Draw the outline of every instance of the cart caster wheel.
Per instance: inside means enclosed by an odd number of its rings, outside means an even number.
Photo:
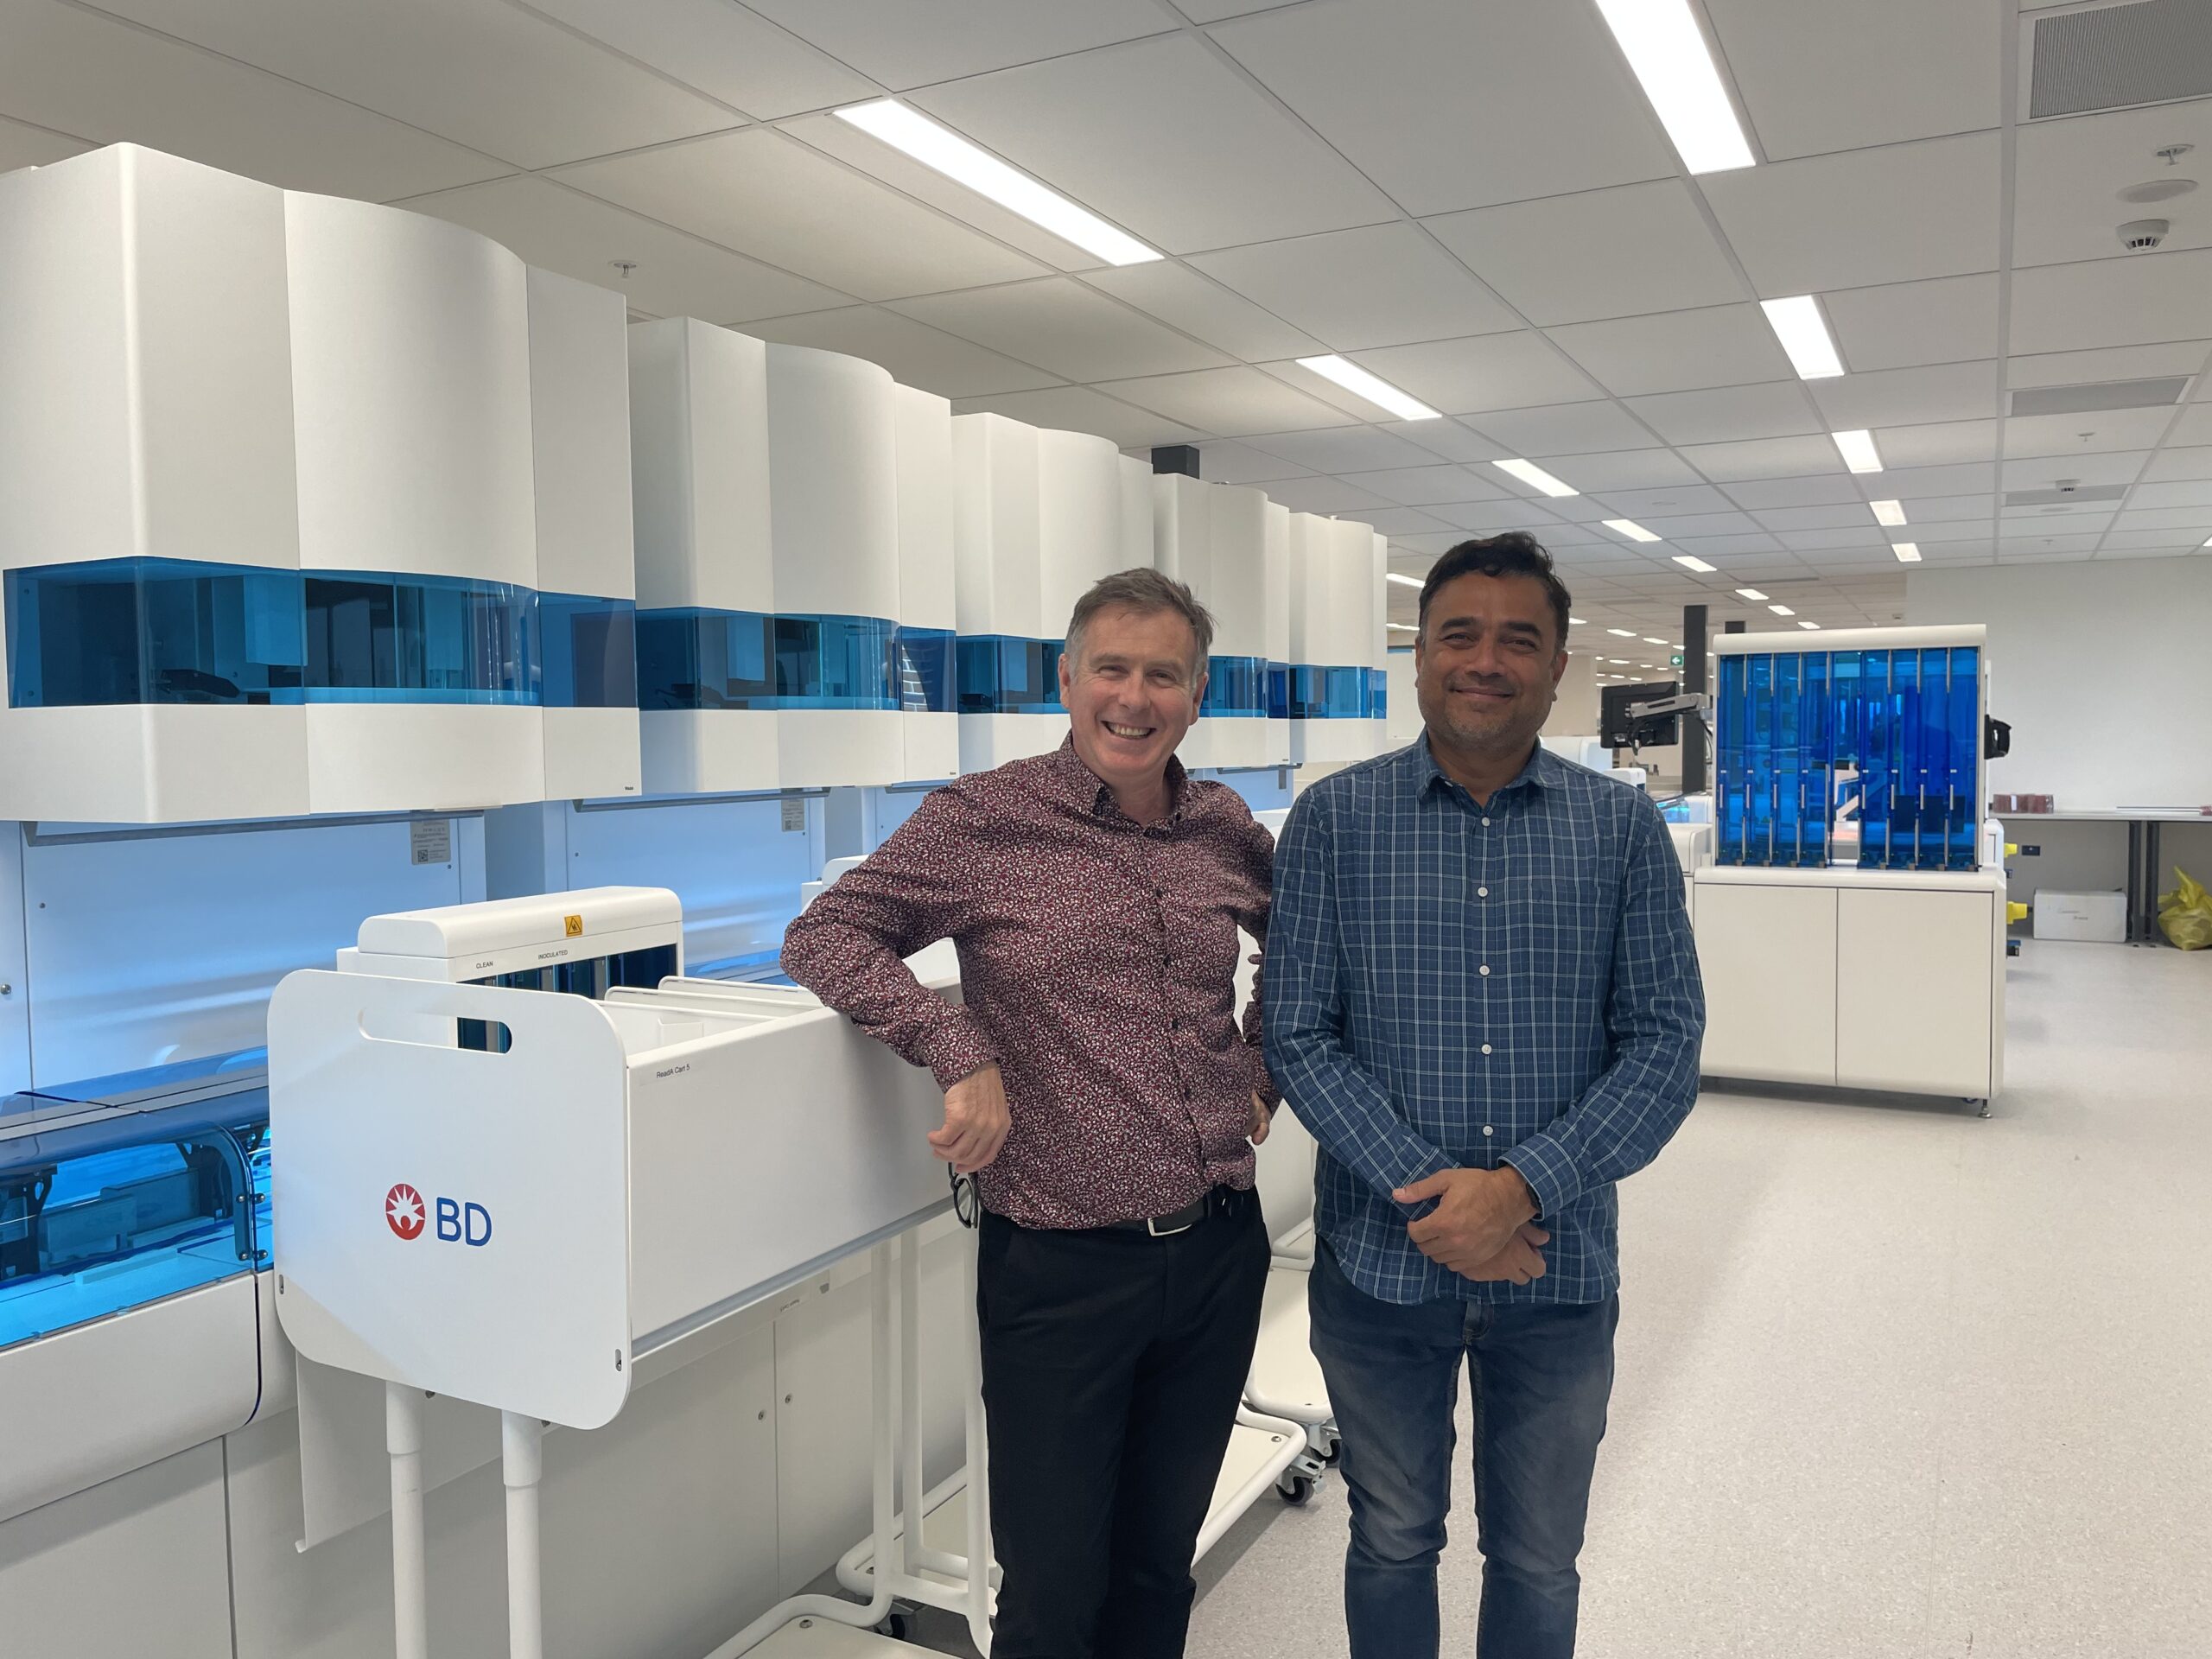
[[[1294,1474],[1282,1477],[1277,1483],[1277,1492],[1287,1504],[1300,1508],[1309,1503],[1316,1489],[1316,1483],[1308,1476]]]
[[[1339,1463],[1341,1456],[1341,1440],[1332,1438],[1320,1455],[1324,1465],[1333,1467]]]
[[[895,1642],[905,1643],[912,1639],[913,1633],[912,1618],[907,1614],[893,1612],[884,1618],[875,1628],[875,1633]]]

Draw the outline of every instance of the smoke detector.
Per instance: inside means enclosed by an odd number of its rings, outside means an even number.
[[[2122,247],[2131,252],[2157,249],[2166,238],[2171,228],[2170,220],[2150,219],[2127,222],[2119,226],[2117,233]]]

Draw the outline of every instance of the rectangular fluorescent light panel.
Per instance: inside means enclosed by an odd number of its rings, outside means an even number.
[[[1798,625],[1802,629],[1818,630],[1821,625],[1814,621],[1800,620]]]
[[[1892,550],[1901,563],[1917,563],[1922,561],[1922,554],[1915,543],[1892,543]]]
[[[1907,523],[1906,514],[1900,501],[1891,499],[1873,501],[1869,505],[1879,524],[1891,527],[1902,526]]]
[[[1769,605],[1770,610],[1775,614],[1785,617],[1791,617],[1796,614],[1793,609],[1786,605],[1777,603]]]
[[[1582,626],[1586,625],[1585,618],[1569,617],[1570,624],[1573,626]]]
[[[1392,622],[1386,624],[1386,628],[1394,631],[1418,632],[1418,628],[1414,625],[1408,625]]]
[[[1493,466],[1549,496],[1555,498],[1573,497],[1580,493],[1577,490],[1527,460],[1510,459],[1492,461]]]
[[[1613,627],[1607,630],[1610,634],[1623,638],[1636,638],[1631,630]]]
[[[1307,368],[1402,419],[1414,421],[1441,418],[1440,412],[1421,403],[1363,368],[1336,354],[1296,359],[1300,366]]]
[[[1695,175],[1754,166],[1755,161],[1707,44],[1686,0],[1599,0],[1599,8],[1628,61],[1689,172]]]
[[[1643,643],[1662,645],[1667,644],[1664,640],[1657,638],[1646,636],[1642,638]]]
[[[1391,582],[1421,588],[1424,584],[1422,581],[1400,573],[1392,572],[1388,574],[1387,580]]]
[[[1847,467],[1855,474],[1883,471],[1883,465],[1869,430],[1862,429],[1834,432],[1830,435]]]
[[[1718,568],[1695,556],[1678,555],[1673,556],[1675,562],[1697,573],[1714,573]]]
[[[1800,378],[1808,380],[1840,376],[1845,372],[1816,297],[1808,295],[1761,302],[1766,317]]]
[[[1758,602],[1765,602],[1768,597],[1764,592],[1748,588],[1735,589],[1738,595],[1748,601]]]
[[[1161,259],[1163,255],[913,109],[893,99],[884,99],[836,111],[840,118],[1069,242],[1119,267]]]
[[[1659,541],[1661,537],[1634,522],[1624,518],[1615,518],[1600,521],[1605,526],[1633,541],[1639,543],[1652,543]]]

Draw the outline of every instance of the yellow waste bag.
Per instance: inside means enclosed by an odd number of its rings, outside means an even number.
[[[2184,950],[2212,948],[2212,893],[2183,871],[2176,869],[2179,887],[2160,899],[2159,925],[2171,944]]]

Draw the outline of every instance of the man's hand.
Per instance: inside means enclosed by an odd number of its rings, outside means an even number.
[[[1459,1169],[1445,1171],[1395,1192],[1392,1197],[1403,1205],[1437,1200],[1430,1214],[1408,1224],[1408,1237],[1428,1258],[1452,1270],[1470,1276],[1509,1249],[1520,1226],[1534,1218],[1535,1206],[1522,1177],[1510,1166],[1494,1170]]]
[[[1550,1233],[1530,1224],[1518,1228],[1512,1239],[1498,1255],[1463,1271],[1463,1276],[1476,1281],[1503,1281],[1524,1285],[1544,1275],[1547,1267],[1539,1248],[1550,1241]]]
[[[1249,1140],[1256,1147],[1267,1140],[1271,1128],[1271,1115],[1255,1090],[1251,1096],[1253,1118]]]
[[[926,1137],[937,1158],[951,1163],[957,1173],[970,1174],[988,1166],[996,1158],[1010,1130],[1010,1116],[1000,1069],[991,1063],[962,1078],[945,1092],[945,1118],[944,1126]]]

